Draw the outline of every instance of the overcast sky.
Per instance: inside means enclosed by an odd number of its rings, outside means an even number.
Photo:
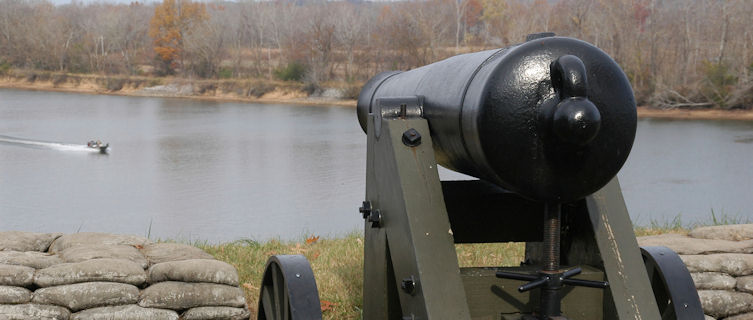
[[[74,0],[78,3],[84,4],[97,3],[102,3],[127,4],[133,2],[133,0]],[[73,0],[47,0],[56,5],[66,4],[70,4]],[[146,3],[150,3],[155,2],[154,0],[150,0],[142,1],[144,0],[140,0],[137,2]]]

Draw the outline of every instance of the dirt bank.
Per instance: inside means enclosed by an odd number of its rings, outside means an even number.
[[[638,107],[638,118],[655,118],[676,119],[699,120],[732,120],[753,121],[753,110],[730,110],[708,109],[691,110],[685,109],[678,109],[664,110],[645,107]]]
[[[352,85],[338,85],[322,88],[310,88],[301,83],[259,80],[195,80],[175,78],[125,77],[116,77],[24,71],[17,71],[10,74],[0,76],[0,88],[65,92],[130,96],[161,97],[170,97],[222,101],[236,101],[254,103],[268,103],[325,106],[334,106],[355,107],[356,101],[349,98],[353,90]]]

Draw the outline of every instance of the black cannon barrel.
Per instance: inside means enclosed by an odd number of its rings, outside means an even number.
[[[380,114],[380,101],[395,97],[418,96],[423,108],[422,115],[429,123],[437,160],[443,166],[488,181],[532,199],[563,202],[579,199],[600,189],[615,176],[626,160],[633,144],[637,121],[635,101],[628,79],[614,60],[593,45],[571,38],[550,36],[535,39],[507,48],[460,55],[406,72],[384,72],[377,75],[365,85],[359,96],[357,110],[359,121],[365,132],[369,113]]]

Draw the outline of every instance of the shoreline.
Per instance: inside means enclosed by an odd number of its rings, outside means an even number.
[[[683,120],[726,120],[749,121],[753,121],[753,110],[734,110],[704,109],[693,110],[685,109],[674,109],[668,110],[656,109],[644,106],[640,106],[637,108],[638,118],[645,119],[660,119]]]
[[[271,104],[285,104],[303,106],[331,106],[355,108],[357,101],[352,99],[343,99],[323,97],[311,97],[302,92],[297,92],[285,89],[276,89],[259,97],[240,96],[227,93],[217,93],[200,95],[194,94],[151,94],[143,92],[143,88],[125,88],[113,91],[104,89],[94,84],[79,84],[65,83],[60,86],[48,81],[42,82],[33,82],[5,77],[0,79],[0,88],[9,89],[87,94],[138,97],[152,97],[175,98],[224,102],[237,102]],[[672,109],[668,110],[656,109],[645,106],[638,106],[637,111],[638,118],[643,119],[697,120],[724,120],[753,121],[753,110],[687,109]]]
[[[40,91],[117,96],[142,97],[173,98],[199,100],[223,102],[239,102],[269,104],[287,104],[301,106],[330,106],[355,108],[357,100],[349,99],[342,99],[323,97],[312,97],[299,90],[292,88],[278,87],[258,97],[242,96],[230,93],[220,93],[216,92],[209,94],[151,93],[143,92],[150,87],[124,87],[118,90],[107,90],[96,83],[96,76],[77,83],[67,82],[57,84],[52,81],[37,81],[31,82],[21,79],[6,76],[0,78],[0,88],[34,91]],[[192,84],[192,80],[176,79],[171,85],[182,83],[186,85]],[[273,82],[269,83],[274,86]]]

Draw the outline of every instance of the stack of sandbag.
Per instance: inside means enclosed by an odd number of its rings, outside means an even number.
[[[698,292],[707,319],[742,320],[753,320],[753,224],[742,224],[738,225],[729,225],[700,227],[693,230],[687,235],[670,234],[642,237],[637,240],[641,246],[650,246],[661,245],[669,247],[679,254],[691,274]]]
[[[113,319],[248,319],[249,315],[235,268],[192,246],[173,243],[154,243],[143,237],[97,233],[81,233],[66,235],[55,233],[0,232],[0,319],[65,319],[88,320]]]

